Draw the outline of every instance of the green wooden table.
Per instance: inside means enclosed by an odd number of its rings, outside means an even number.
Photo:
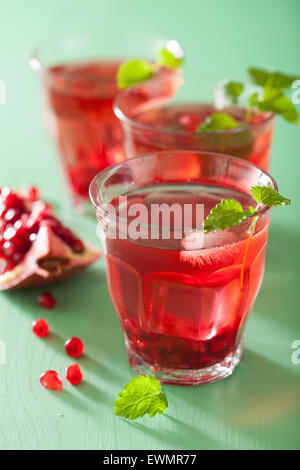
[[[0,365],[0,449],[255,449],[300,448],[300,366],[292,363],[292,341],[300,339],[299,300],[299,276],[300,130],[278,119],[273,149],[272,174],[280,181],[280,190],[294,201],[291,207],[274,211],[268,249],[266,275],[249,322],[243,359],[233,376],[221,382],[196,388],[164,387],[169,399],[169,407],[164,416],[129,423],[113,415],[113,403],[120,389],[135,374],[128,366],[120,326],[108,294],[103,259],[81,275],[52,289],[59,302],[57,309],[45,313],[54,333],[46,340],[39,340],[31,334],[31,321],[45,314],[36,304],[38,290],[1,293],[0,298],[0,339],[6,345],[6,365]],[[97,243],[95,219],[73,215],[69,206],[54,150],[45,133],[41,119],[38,81],[28,66],[28,55],[34,44],[46,36],[55,36],[66,31],[97,29],[99,33],[99,50],[134,32],[162,33],[181,40],[187,51],[186,77],[191,80],[191,92],[200,99],[210,96],[217,79],[227,76],[241,78],[248,65],[273,66],[291,73],[300,71],[299,51],[300,37],[299,23],[300,5],[299,0],[252,0],[248,5],[238,0],[208,2],[191,0],[144,0],[44,1],[29,0],[25,2],[0,0],[0,79],[6,83],[6,104],[0,105],[0,184],[19,186],[26,183],[37,183],[42,187],[45,197],[54,203],[60,216],[91,241]],[[80,360],[85,376],[85,384],[76,388],[68,384],[62,393],[49,392],[39,385],[39,375],[45,370],[52,367],[62,373],[69,362],[63,348],[63,341],[71,335],[78,335],[86,341],[86,356]]]

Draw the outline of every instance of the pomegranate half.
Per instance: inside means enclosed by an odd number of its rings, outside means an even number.
[[[66,279],[87,267],[100,257],[100,250],[83,241],[68,228],[63,225],[55,216],[52,206],[40,200],[39,192],[36,187],[31,187],[26,190],[14,191],[5,187],[0,190],[0,290],[5,290],[13,288],[23,288],[43,286]]]

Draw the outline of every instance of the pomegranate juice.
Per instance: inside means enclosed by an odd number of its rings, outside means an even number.
[[[47,129],[57,145],[71,192],[76,205],[88,200],[88,188],[93,177],[105,167],[122,161],[124,157],[122,146],[122,129],[112,110],[112,104],[118,90],[115,78],[120,62],[114,61],[100,61],[98,62],[91,62],[64,64],[49,68],[43,78],[43,84],[46,107],[45,117]]]
[[[126,95],[119,100],[119,106],[128,119],[121,118],[125,133],[127,158],[165,150],[207,150],[235,156],[249,161],[266,170],[269,168],[269,164],[274,123],[274,116],[268,113],[254,111],[249,117],[246,109],[239,107],[224,108],[220,111],[208,104],[170,104],[162,106],[153,106],[141,112],[139,107],[135,109],[135,94],[129,90]],[[238,128],[231,130],[212,132],[197,132],[197,128],[210,116],[217,112],[224,112],[229,114],[237,120]]]
[[[204,245],[199,248],[196,241],[188,237],[178,240],[140,240],[106,238],[108,284],[111,296],[121,322],[127,344],[130,364],[139,371],[143,364],[146,368],[152,365],[154,374],[165,369],[176,371],[204,369],[232,358],[241,344],[248,314],[254,301],[263,277],[268,227],[268,221],[262,221],[250,241],[246,258],[245,251],[249,236],[244,226],[204,234]],[[150,210],[151,204],[179,204],[183,210],[184,204],[204,204],[204,218],[211,210],[221,199],[235,199],[241,203],[244,209],[255,203],[251,196],[235,189],[217,186],[181,183],[171,184],[156,183],[127,194],[128,208],[136,202],[144,204]],[[168,374],[167,382],[173,382]],[[206,381],[216,380],[211,377]]]

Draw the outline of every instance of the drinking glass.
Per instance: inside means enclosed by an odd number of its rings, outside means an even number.
[[[99,38],[92,35],[68,35],[53,41],[46,42],[36,49],[32,57],[30,63],[33,69],[38,71],[41,80],[44,108],[44,119],[47,130],[58,150],[70,194],[75,208],[79,212],[85,212],[91,208],[88,193],[89,184],[97,173],[108,166],[120,162],[125,159],[123,147],[123,134],[121,126],[112,109],[113,101],[118,92],[116,77],[118,68],[124,60],[142,55],[137,50],[137,43],[143,52],[152,56],[154,50],[157,46],[154,38],[143,37],[141,41],[126,41],[121,45],[114,45],[111,39],[105,48],[101,44]],[[174,75],[172,70],[167,76]]]
[[[167,151],[150,154],[127,160],[99,173],[91,183],[90,194],[95,210],[106,259],[108,287],[124,333],[130,366],[142,374],[154,374],[163,382],[177,384],[195,385],[222,379],[231,374],[239,362],[242,354],[245,329],[248,317],[263,278],[266,248],[271,209],[265,206],[258,211],[255,231],[251,236],[249,229],[252,219],[222,231],[203,233],[203,219],[221,199],[237,199],[245,209],[257,204],[250,194],[252,185],[267,185],[277,189],[276,183],[268,174],[247,161],[230,156],[209,152],[185,151]]]
[[[238,106],[233,106],[217,109],[212,103],[182,102],[177,97],[169,103],[163,102],[158,98],[167,85],[165,77],[160,76],[127,90],[121,92],[115,99],[114,108],[115,113],[122,124],[125,136],[125,151],[128,158],[158,151],[173,150],[206,150],[235,156],[249,161],[266,170],[269,168],[272,138],[275,121],[275,114],[254,110],[250,113],[248,109]],[[213,114],[221,112],[231,115],[239,124],[237,128],[212,132],[196,131],[200,124]],[[180,95],[184,96],[185,92],[190,96],[188,89],[189,81],[180,90]]]

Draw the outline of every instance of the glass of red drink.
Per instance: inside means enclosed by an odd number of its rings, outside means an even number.
[[[247,161],[233,157],[209,152],[177,151],[167,151],[130,159],[101,172],[92,182],[90,192],[97,216],[107,264],[108,287],[124,333],[130,365],[138,372],[154,374],[162,381],[168,383],[194,385],[219,380],[231,374],[239,362],[242,353],[244,336],[247,319],[263,278],[266,248],[271,209],[267,207],[259,210],[255,232],[249,242],[249,227],[252,219],[230,229],[203,234],[202,223],[212,208],[223,199],[237,199],[245,209],[256,203],[250,194],[250,188],[254,185],[270,185],[277,189],[276,183],[268,174]],[[169,217],[164,218],[167,212],[153,220],[152,208],[169,211]],[[203,207],[202,222],[197,217],[197,209]],[[189,224],[184,223],[188,205]]]
[[[44,119],[47,130],[56,145],[75,208],[81,213],[90,208],[90,201],[88,195],[88,190],[90,182],[97,173],[108,166],[120,162],[125,158],[123,147],[123,133],[119,120],[114,116],[112,104],[118,92],[116,76],[119,65],[125,60],[122,53],[117,52],[119,45],[115,48],[110,42],[102,56],[99,57],[99,39],[92,36],[77,35],[66,36],[53,42],[46,43],[35,52],[30,62],[33,69],[38,71],[41,79],[44,105]],[[128,57],[135,56],[134,48],[128,43],[127,52]],[[150,51],[154,44],[145,39],[145,49]],[[172,70],[163,77],[174,75]]]
[[[175,102],[162,104],[157,98],[165,86],[164,77],[154,80],[150,80],[142,84],[121,92],[117,97],[114,104],[115,113],[122,123],[125,135],[125,149],[127,158],[164,150],[206,150],[235,156],[249,161],[268,171],[272,138],[275,120],[275,114],[253,110],[250,114],[247,109],[239,106],[234,106],[218,109],[213,104],[205,103]],[[241,126],[234,129],[211,132],[195,131],[208,117],[217,112],[230,114]],[[181,93],[183,95],[188,84],[185,84]]]

